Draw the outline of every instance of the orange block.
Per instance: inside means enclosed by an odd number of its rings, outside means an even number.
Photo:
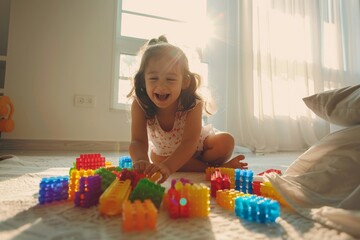
[[[110,216],[121,214],[122,210],[123,202],[128,199],[131,189],[131,181],[128,179],[124,181],[121,181],[116,178],[104,192],[100,197],[99,202],[99,210],[102,214]]]
[[[143,231],[146,229],[154,230],[156,229],[158,210],[150,199],[146,199],[143,203],[139,200],[135,200],[133,204],[128,200],[123,203],[123,211],[122,216],[123,220],[122,224],[124,232],[137,231]]]
[[[270,182],[262,182],[264,183],[260,183],[260,190],[261,196],[262,196],[275,200],[277,200],[282,206],[286,207],[290,207],[289,205],[283,198],[274,188]]]
[[[232,189],[230,190],[226,189],[224,190],[218,190],[216,193],[216,200],[217,204],[226,209],[230,210],[234,210],[234,206],[235,200],[237,197],[251,195],[249,194],[245,194],[239,191]]]

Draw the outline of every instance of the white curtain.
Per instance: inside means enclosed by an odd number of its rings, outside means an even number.
[[[227,129],[234,134],[237,144],[248,148],[256,152],[267,152],[304,150],[329,133],[329,124],[317,117],[308,110],[302,100],[303,97],[327,90],[360,83],[360,9],[359,0],[243,0],[241,1],[228,1],[228,29],[226,39],[228,43],[227,52],[227,106],[226,121]]]

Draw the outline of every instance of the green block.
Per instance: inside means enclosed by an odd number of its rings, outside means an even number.
[[[163,196],[165,192],[165,187],[164,187],[159,184],[153,182],[146,178],[142,178],[137,184],[131,194],[129,198],[130,201],[133,202],[136,200],[140,200],[143,201],[146,199],[150,199],[159,210]]]

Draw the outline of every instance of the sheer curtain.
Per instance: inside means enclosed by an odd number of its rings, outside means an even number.
[[[243,0],[243,1],[227,1],[228,12],[227,57],[227,109],[233,109],[226,112],[226,122],[228,130],[234,134],[237,144],[247,147],[253,151],[266,152],[304,150],[329,133],[329,124],[317,117],[308,110],[302,100],[303,97],[327,90],[360,83],[360,51],[359,47],[360,39],[360,9],[358,0]]]

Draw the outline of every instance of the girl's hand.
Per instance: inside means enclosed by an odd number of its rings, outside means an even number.
[[[147,167],[151,165],[152,164],[148,161],[144,160],[139,160],[133,163],[133,169],[140,173],[144,173]]]
[[[162,183],[171,175],[171,171],[169,169],[165,164],[159,163],[157,164],[152,164],[148,165],[144,172],[146,174],[149,176],[151,176],[157,172],[158,172],[162,175],[161,179],[156,182],[160,184]]]

